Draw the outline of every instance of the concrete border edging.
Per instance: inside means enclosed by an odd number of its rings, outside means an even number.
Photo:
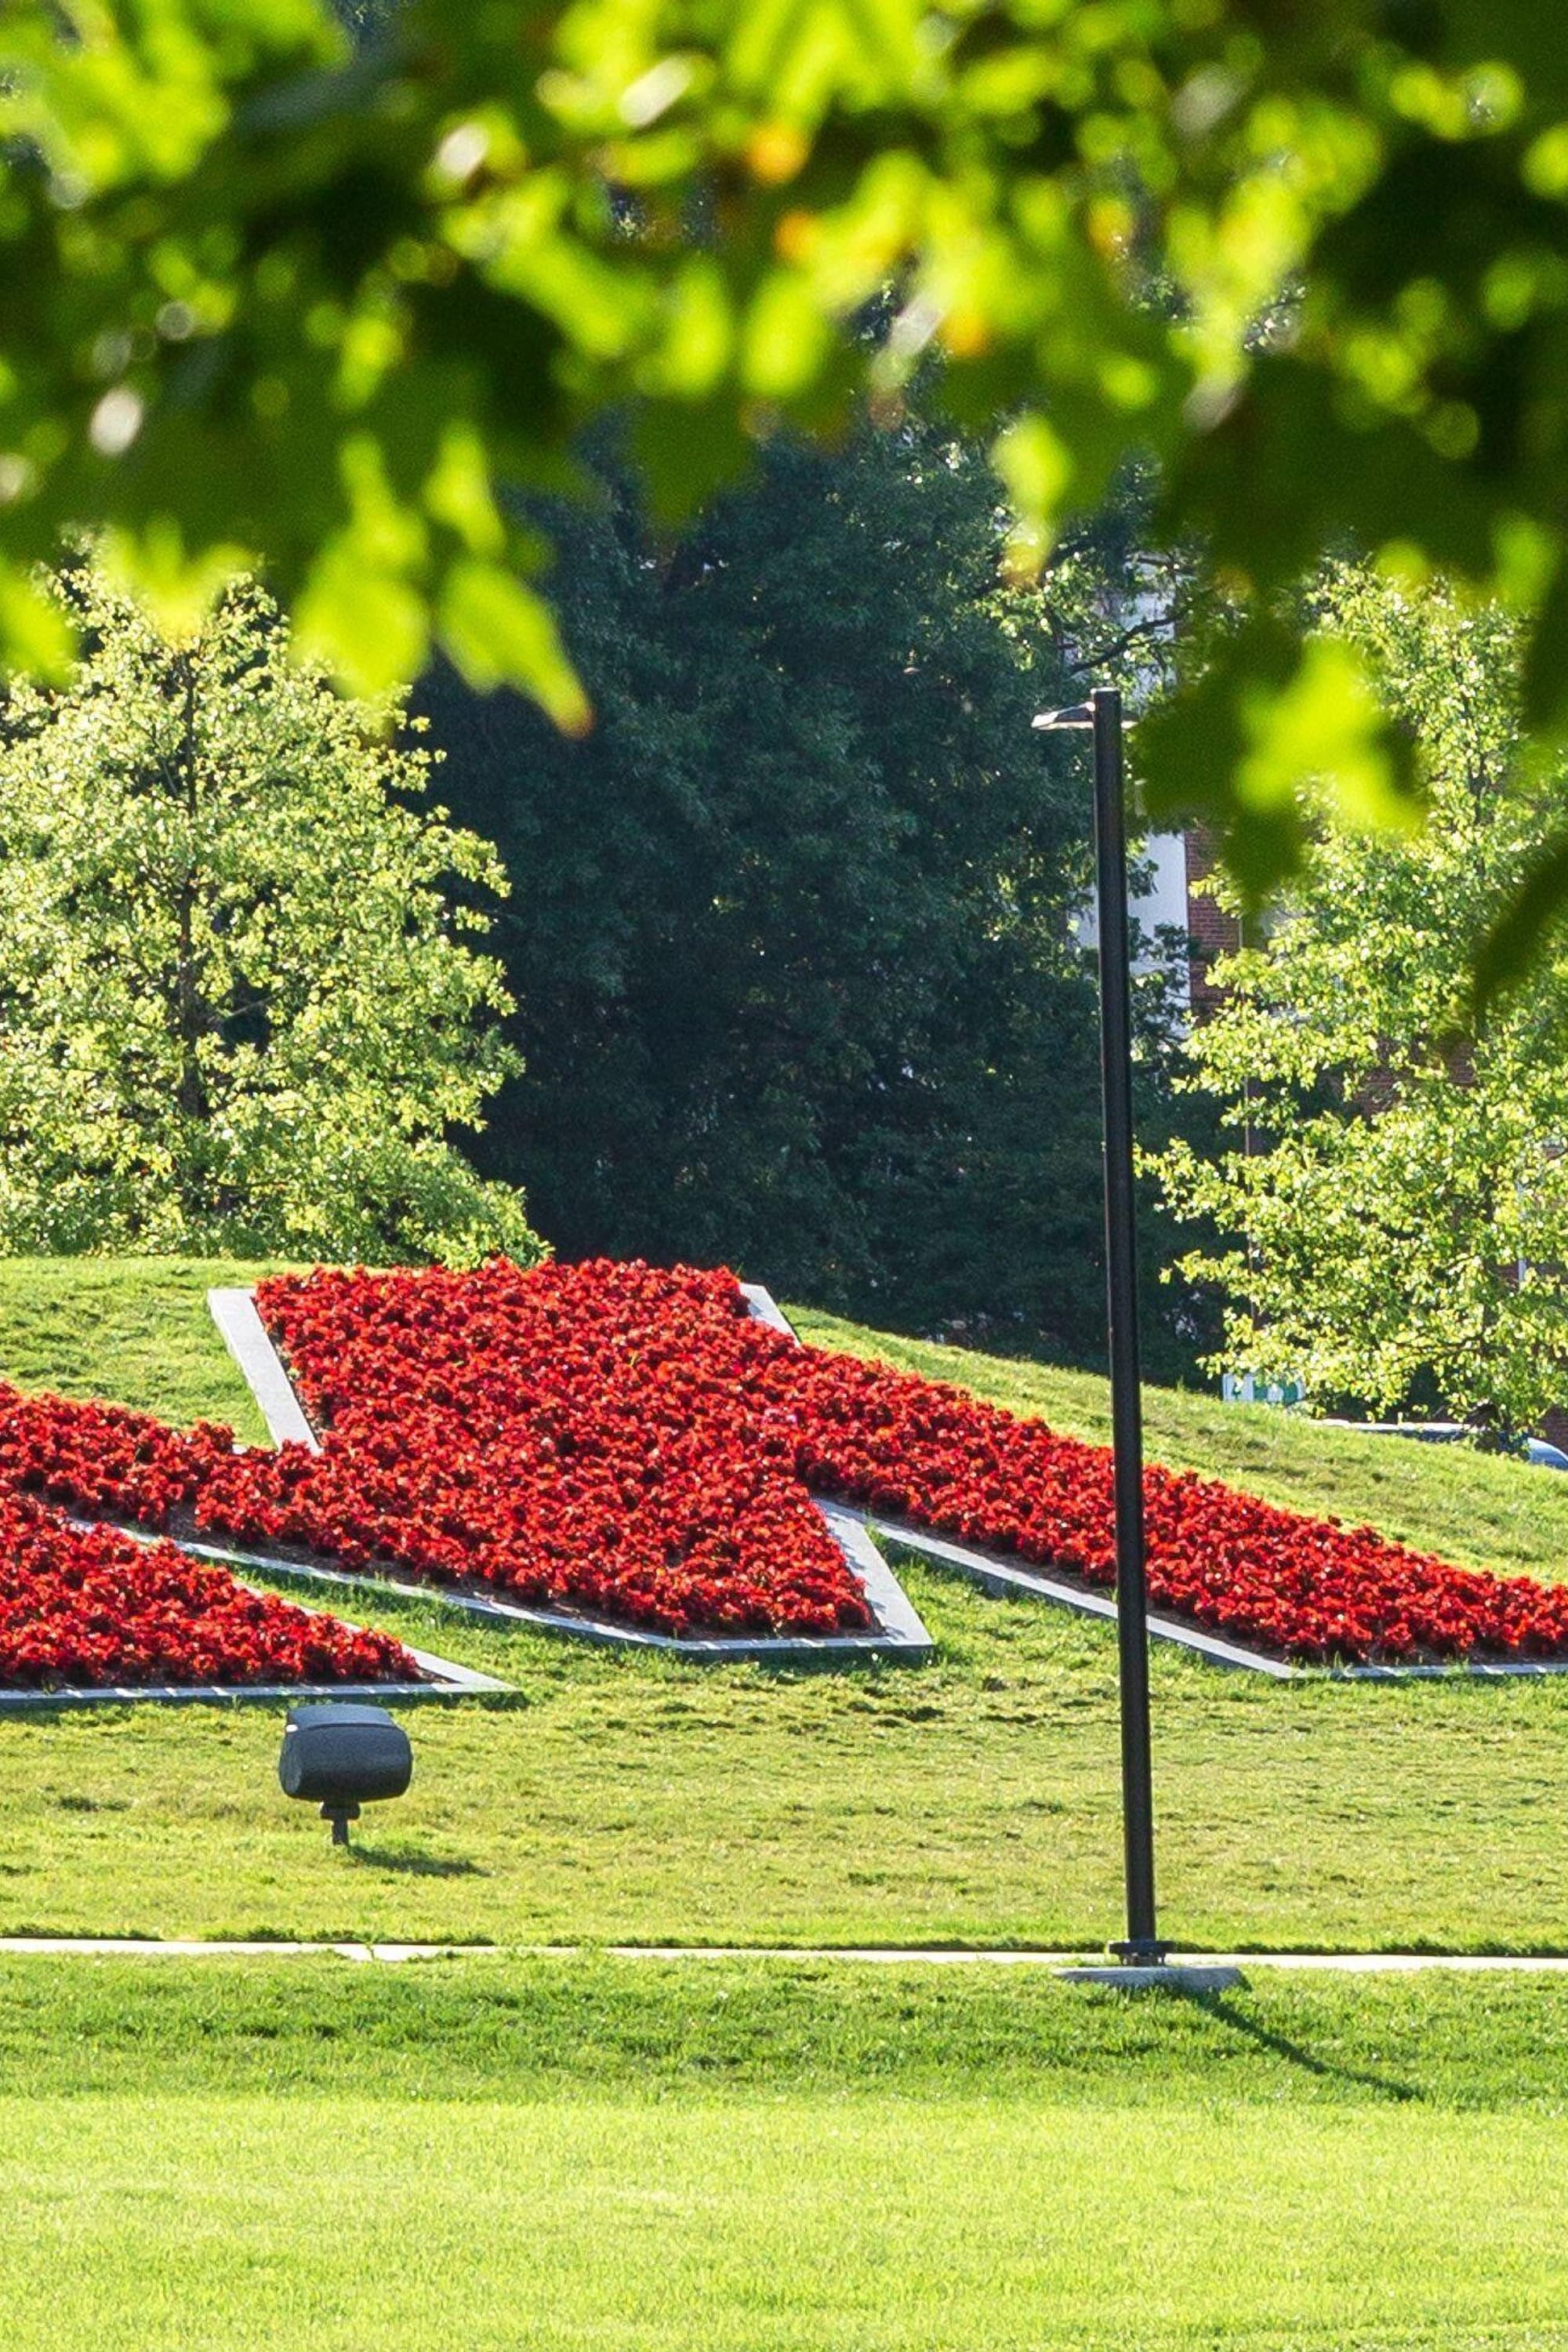
[[[875,1517],[869,1522],[877,1533],[962,1574],[988,1590],[1003,1595],[1021,1593],[1044,1599],[1079,1613],[1114,1623],[1118,1613],[1115,1599],[1071,1585],[1040,1569],[985,1553],[899,1522]],[[1274,1659],[1152,1612],[1147,1622],[1151,1638],[1194,1651],[1211,1664],[1251,1671],[1277,1680],[1299,1679],[1300,1670],[1286,1661]]]
[[[320,1701],[423,1702],[474,1696],[478,1691],[506,1692],[513,1686],[482,1675],[471,1682],[454,1678],[466,1671],[412,1651],[418,1664],[446,1666],[448,1675],[440,1681],[420,1682],[246,1685],[170,1685],[85,1686],[0,1692],[0,1716],[55,1712],[112,1705],[201,1705],[219,1706],[263,1704],[270,1706]]]
[[[261,1322],[251,1287],[213,1287],[207,1293],[209,1309],[220,1333],[244,1377],[276,1446],[293,1442],[318,1453],[321,1448],[286,1370]]]
[[[1436,1664],[1339,1664],[1327,1666],[1295,1664],[1227,1641],[1153,1612],[1147,1618],[1150,1638],[1189,1650],[1211,1665],[1251,1671],[1279,1681],[1401,1683],[1415,1681],[1507,1680],[1551,1677],[1568,1674],[1568,1659],[1460,1660]],[[993,1592],[1031,1594],[1080,1613],[1115,1623],[1115,1599],[1069,1584],[1045,1570],[935,1536],[904,1523],[872,1515],[868,1524],[882,1537],[953,1570]]]

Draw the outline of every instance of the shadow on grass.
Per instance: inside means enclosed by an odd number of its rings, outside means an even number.
[[[1363,2069],[1342,2065],[1320,2056],[1306,2047],[1247,2016],[1223,1996],[1213,1993],[1194,1993],[1184,1996],[1210,2016],[1260,2048],[1277,2054],[1311,2076],[1363,2087],[1396,2103],[1409,2103],[1423,2096],[1419,2085]]]
[[[350,1860],[356,1864],[390,1873],[441,1879],[489,1876],[489,1872],[468,1859],[436,1856],[423,1853],[396,1852],[355,1841],[348,1850]]]

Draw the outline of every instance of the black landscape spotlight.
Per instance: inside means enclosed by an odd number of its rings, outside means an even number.
[[[1159,1968],[1169,1948],[1156,1928],[1135,1233],[1131,1024],[1121,704],[1118,689],[1098,686],[1086,702],[1035,717],[1034,729],[1092,730],[1104,1137],[1104,1176],[1115,1501],[1116,1583],[1127,1927],[1126,1939],[1111,1948],[1121,1962]]]
[[[402,1796],[410,1785],[413,1765],[411,1745],[405,1731],[384,1708],[370,1704],[331,1702],[289,1708],[279,1763],[279,1783],[288,1797],[320,1803],[322,1817],[331,1822],[333,1845],[349,1845],[348,1822],[359,1817],[362,1803]]]

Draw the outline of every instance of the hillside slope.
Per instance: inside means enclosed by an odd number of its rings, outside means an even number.
[[[1297,1416],[1151,1385],[1144,1393],[1149,1457],[1224,1478],[1278,1504],[1371,1524],[1388,1536],[1437,1551],[1459,1562],[1559,1580],[1568,1573],[1568,1476],[1458,1447],[1432,1447],[1321,1428]],[[203,1417],[226,1420],[248,1442],[264,1442],[264,1427],[205,1305],[209,1285],[247,1283],[270,1269],[264,1265],[176,1259],[0,1259],[0,1379],[131,1404],[181,1425]],[[804,1307],[788,1309],[803,1338],[962,1385],[994,1402],[1046,1420],[1064,1433],[1106,1443],[1110,1429],[1107,1383],[1088,1374],[879,1333]]]
[[[1114,1638],[1107,1628],[1040,1605],[993,1601],[937,1570],[911,1564],[906,1580],[939,1646],[930,1666],[827,1675],[688,1664],[597,1653],[548,1635],[498,1635],[431,1601],[335,1594],[344,1613],[508,1678],[515,1699],[418,1711],[413,1790],[367,1818],[352,1854],[333,1853],[311,1809],[282,1801],[276,1780],[279,1711],[262,1707],[113,1710],[0,1722],[0,1929],[436,1939],[1094,1945],[1119,1928],[1121,1873]],[[1158,1864],[1164,1925],[1189,1945],[1568,1949],[1568,1810],[1563,1803],[1568,1681],[1270,1684],[1157,1647],[1152,1661]],[[1151,1450],[1310,1509],[1334,1509],[1466,1559],[1556,1576],[1568,1551],[1568,1479],[1514,1465],[1351,1437],[1173,1392],[1150,1392]],[[0,1264],[0,1375],[118,1399],[179,1421],[214,1412],[260,1436],[205,1305],[205,1286],[253,1269],[163,1262]],[[1103,1435],[1103,1391],[1091,1380],[868,1334],[801,1310],[809,1337],[907,1362],[1092,1436]]]

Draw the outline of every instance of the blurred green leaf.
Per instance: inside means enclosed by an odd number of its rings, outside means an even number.
[[[634,455],[648,489],[651,505],[660,520],[670,523],[687,519],[715,491],[744,475],[754,457],[754,445],[730,401],[718,394],[707,403],[647,404],[636,413],[630,439]]]
[[[1537,959],[1544,933],[1568,905],[1568,835],[1563,835],[1542,850],[1485,939],[1477,957],[1474,978],[1474,1007],[1478,1015],[1485,1013],[1522,979]]]
[[[999,436],[994,446],[994,459],[1030,545],[1043,554],[1052,536],[1064,498],[1075,473],[1072,453],[1047,418],[1035,414],[1018,419]]]
[[[424,596],[407,579],[368,564],[358,538],[349,535],[329,543],[312,569],[296,607],[301,648],[338,677],[353,693],[374,697],[405,682],[422,667],[429,639]]]
[[[74,648],[70,629],[58,605],[32,579],[7,566],[0,566],[0,662],[6,670],[24,673],[53,683],[69,676]]]
[[[1409,742],[1388,720],[1358,656],[1342,640],[1319,635],[1301,642],[1278,620],[1257,619],[1224,643],[1201,680],[1155,709],[1139,729],[1136,751],[1146,805],[1152,817],[1169,824],[1201,816],[1222,833],[1228,863],[1252,905],[1259,904],[1289,876],[1306,837],[1310,800],[1352,826],[1401,825],[1415,822],[1420,810]]]
[[[592,723],[592,709],[561,644],[553,615],[539,595],[500,565],[469,558],[454,563],[442,586],[438,609],[441,642],[469,683],[487,688],[506,683],[530,694],[567,734],[584,734]]]
[[[1568,725],[1568,561],[1560,562],[1537,612],[1524,674],[1523,695],[1526,718],[1531,725],[1562,733]]]
[[[1551,542],[1568,514],[1568,146],[1561,28],[1534,0],[1349,0],[1288,11],[1245,0],[411,0],[353,47],[322,0],[179,0],[72,8],[68,38],[54,0],[0,6],[0,557],[18,575],[82,527],[177,549],[190,577],[237,553],[263,566],[346,679],[382,678],[454,629],[475,675],[521,676],[574,725],[584,714],[537,599],[506,570],[492,490],[561,487],[585,425],[637,398],[630,438],[660,514],[679,515],[746,470],[760,436],[839,433],[859,405],[892,421],[910,383],[935,374],[952,415],[994,438],[1027,554],[1067,505],[1081,512],[1130,465],[1163,465],[1165,543],[1202,542],[1237,587],[1278,599],[1336,549],[1405,550],[1483,586],[1500,585],[1522,535]],[[1218,811],[1249,887],[1286,867],[1298,842],[1288,772],[1312,763],[1365,820],[1406,809],[1397,753],[1360,714],[1357,682],[1323,655],[1269,654],[1255,630],[1171,719],[1159,761]],[[1526,692],[1538,724],[1561,725],[1568,625],[1556,592],[1542,612]]]
[[[749,390],[765,399],[787,400],[804,392],[818,375],[831,341],[830,330],[808,286],[794,274],[775,271],[765,278],[753,298],[744,321],[742,339],[742,375]]]

